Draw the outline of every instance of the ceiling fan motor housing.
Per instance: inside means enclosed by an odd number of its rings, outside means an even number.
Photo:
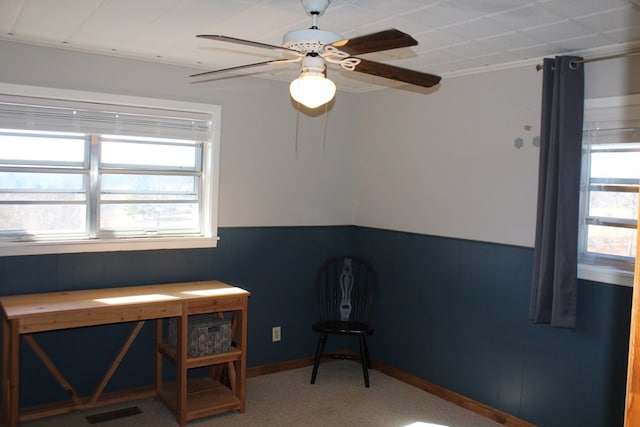
[[[328,31],[316,29],[303,29],[301,30],[295,30],[285,33],[283,37],[283,47],[296,50],[300,52],[308,53],[313,52],[320,53],[324,46],[344,39],[338,34]]]
[[[332,0],[300,0],[307,14],[312,15],[322,15],[326,10],[329,6]]]

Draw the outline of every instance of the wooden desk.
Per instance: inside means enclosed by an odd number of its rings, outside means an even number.
[[[175,412],[177,421],[183,427],[188,420],[233,410],[245,411],[247,312],[249,292],[217,281],[202,281],[182,283],[10,296],[0,298],[0,306],[3,312],[2,413],[3,425],[12,427],[23,421],[140,398],[155,396],[164,402]],[[33,338],[32,333],[123,322],[136,322],[132,331],[93,394],[88,397],[80,397]],[[156,319],[156,347],[155,386],[126,391],[103,394],[104,389],[145,322]],[[23,411],[19,407],[19,372],[21,335],[70,396],[72,401]],[[194,358],[187,355],[187,331],[189,314],[231,312],[235,345],[226,353]],[[163,319],[177,318],[177,343],[173,348],[163,342]],[[176,383],[164,384],[162,376],[162,364],[165,359],[176,364]],[[187,383],[187,369],[210,366],[210,376]],[[223,366],[227,371],[221,383],[220,371]]]

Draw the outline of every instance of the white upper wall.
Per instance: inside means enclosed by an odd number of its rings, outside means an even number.
[[[297,112],[284,83],[247,77],[229,79],[206,84],[192,85],[187,75],[196,71],[178,67],[20,44],[0,41],[0,82],[7,83],[215,104],[222,106],[219,223],[221,227],[246,226],[339,225],[353,223],[353,201],[355,128],[352,119],[356,96],[339,92],[326,120],[323,114],[313,117]]]
[[[542,75],[531,66],[444,79],[440,88],[428,94],[395,88],[366,94],[338,93],[327,118],[322,114],[311,116],[297,113],[284,83],[247,77],[230,79],[202,85],[189,85],[188,73],[195,71],[177,67],[0,41],[0,82],[217,104],[222,106],[220,199],[219,226],[240,226],[355,225],[533,247],[539,149],[532,144],[538,134]],[[640,93],[640,57],[590,63],[586,65],[586,94],[588,98]],[[522,138],[522,147],[516,148],[516,139]]]
[[[443,80],[440,88],[428,94],[397,90],[389,90],[360,95],[358,106],[358,129],[355,224],[364,226],[532,247],[534,243],[539,149],[532,142],[539,135],[542,75],[533,65]],[[585,94],[587,98],[613,96],[640,92],[640,57],[585,64]],[[515,142],[522,139],[522,146],[518,149]]]
[[[358,109],[357,207],[356,224],[434,235],[530,246],[535,215],[538,149],[533,143],[539,132],[541,75],[532,67],[528,67],[442,80],[441,88],[429,94],[385,91],[362,95]],[[516,147],[516,140],[521,140],[522,146]]]

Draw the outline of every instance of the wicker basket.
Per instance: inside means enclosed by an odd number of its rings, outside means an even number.
[[[187,346],[187,351],[190,356],[195,357],[228,352],[231,344],[231,324],[230,320],[223,319],[211,314],[189,316],[188,323]],[[172,318],[169,322],[169,335],[168,340],[170,344],[175,346],[177,342],[177,318]]]

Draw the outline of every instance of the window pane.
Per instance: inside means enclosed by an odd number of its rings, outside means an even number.
[[[592,225],[587,225],[587,251],[590,252],[627,257],[635,257],[636,249],[636,230],[634,229]]]
[[[117,231],[150,230],[199,230],[199,209],[197,203],[180,203],[174,204],[166,203],[148,203],[126,204],[103,204],[101,208],[100,229],[107,229]]]
[[[0,202],[19,202],[23,204],[27,202],[43,202],[39,204],[59,205],[60,204],[68,204],[73,201],[83,202],[87,199],[84,193],[48,193],[31,192],[27,193],[0,193]]]
[[[83,135],[61,134],[31,134],[12,132],[0,131],[0,157],[4,163],[9,164],[25,163],[28,164],[40,164],[44,162],[58,164],[64,164],[75,163],[81,165],[84,163],[85,153],[85,141]]]
[[[591,157],[591,171],[590,176],[593,178],[632,178],[636,179],[640,178],[640,168],[637,166],[640,165],[640,152],[622,151],[624,152],[601,152],[593,151]],[[628,144],[630,149],[637,148],[638,144]],[[595,146],[592,150],[596,150]]]
[[[51,191],[80,192],[84,191],[84,174],[54,173],[41,173],[19,172],[0,172],[0,191],[44,191],[42,190]]]
[[[190,144],[172,144],[168,143],[164,144],[156,143],[133,142],[102,140],[101,162],[104,164],[113,165],[123,165],[147,167],[171,168],[195,170],[197,164],[196,155],[199,151],[197,146]]]
[[[622,192],[590,191],[588,216],[630,219],[637,219],[638,215],[638,193]]]
[[[131,194],[149,193],[158,194],[189,195],[194,195],[196,191],[196,177],[192,176],[164,175],[144,175],[122,174],[103,174],[101,182],[102,192],[124,193]]]
[[[45,205],[31,204],[13,205],[10,204],[6,205],[0,205],[0,231],[6,232],[10,231],[23,230],[28,233],[40,233],[44,234],[61,233],[84,233],[86,229],[86,210],[85,205],[81,204],[67,205],[63,204]]]

